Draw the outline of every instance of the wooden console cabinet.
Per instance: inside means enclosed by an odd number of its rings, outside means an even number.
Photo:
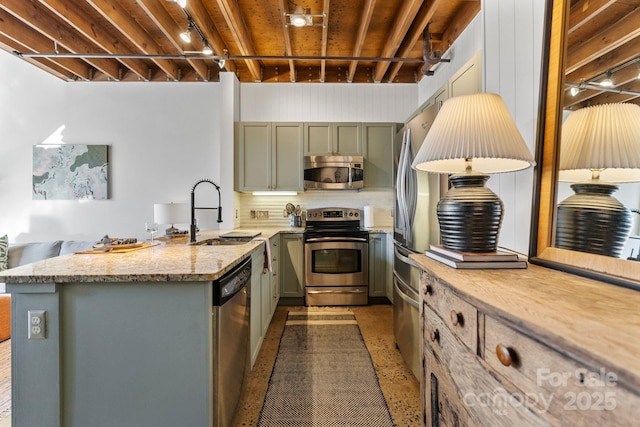
[[[524,270],[456,270],[421,255],[411,255],[412,260],[423,269],[421,280],[422,378],[423,426],[631,426],[640,423],[640,293],[635,291],[532,265]]]

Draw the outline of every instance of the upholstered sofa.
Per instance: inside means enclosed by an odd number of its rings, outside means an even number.
[[[58,240],[49,242],[17,243],[9,244],[7,254],[7,267],[11,268],[57,256],[68,254],[78,251],[90,249],[97,242],[81,241],[64,241]],[[0,342],[10,338],[10,315],[11,303],[10,294],[5,293],[5,287],[4,283],[0,283]]]

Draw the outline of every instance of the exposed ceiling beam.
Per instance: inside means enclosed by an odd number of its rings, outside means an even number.
[[[81,9],[76,7],[70,7],[68,1],[64,0],[39,0],[41,4],[48,8],[60,18],[76,29],[87,38],[110,54],[123,49],[123,46],[107,32],[103,26],[96,22],[85,12]],[[137,75],[141,79],[146,80],[149,73],[149,68],[143,61],[137,60],[121,60],[122,64]]]
[[[97,50],[95,45],[90,44],[84,41],[77,33],[70,30],[64,25],[53,17],[44,11],[40,5],[30,0],[3,0],[0,7],[18,19],[47,37],[51,40],[51,47],[56,43],[71,52],[93,51]],[[101,71],[114,80],[119,80],[119,68],[116,63],[110,61],[98,59],[90,60],[90,65]]]
[[[176,38],[184,28],[180,28],[176,22],[162,5],[158,0],[136,0],[138,5],[144,10],[147,15],[163,33],[178,52],[184,53],[182,44],[178,42]],[[207,66],[201,61],[196,61],[188,59],[189,63],[202,80],[208,80],[209,76]]]
[[[69,81],[78,78],[76,74],[61,66],[54,61],[48,60],[49,59],[26,58],[26,61],[40,69],[53,75],[63,80]],[[23,45],[0,32],[0,48],[7,50],[11,50],[16,48],[16,46],[21,46],[21,50],[29,47]],[[0,21],[3,21],[2,17],[0,17]]]
[[[370,24],[372,18],[376,0],[366,0],[363,9],[360,19],[360,23],[353,51],[352,56],[357,57],[361,56],[362,49],[365,43],[365,40]],[[356,72],[358,61],[352,61],[349,66],[347,77],[347,82],[352,82]]]
[[[217,29],[207,9],[202,1],[194,1],[189,4],[189,10],[193,18],[198,24],[210,43],[215,53],[220,56],[224,55],[228,50],[224,41]],[[231,60],[226,60],[224,70],[235,73],[237,70],[236,64]]]
[[[132,43],[141,51],[147,54],[156,54],[163,53],[162,50],[153,39],[118,2],[113,2],[109,0],[86,0],[92,7],[106,19]],[[157,66],[171,79],[175,81],[179,81],[179,72],[178,67],[173,61],[162,59],[153,59]]]
[[[252,40],[247,30],[236,2],[232,0],[216,0],[239,48],[241,55],[246,56],[253,56],[257,54]],[[254,81],[261,81],[261,66],[259,62],[255,60],[245,60]]]
[[[608,27],[584,43],[580,43],[576,48],[568,51],[568,60],[566,66],[566,72],[569,73],[598,58],[610,51],[640,36],[640,9],[637,9],[618,21],[615,26]]]
[[[380,55],[384,57],[394,57],[401,43],[408,31],[414,18],[418,12],[424,0],[410,0],[404,2],[402,7],[399,12],[392,28],[393,28]],[[387,62],[380,62],[376,65],[373,78],[375,82],[381,82],[390,64]]]
[[[281,16],[283,32],[285,52],[287,56],[292,57],[292,50],[291,39],[289,33],[289,27],[285,13],[290,13],[286,5],[285,7],[285,0],[279,0],[279,5]],[[289,67],[290,81],[295,83],[296,77],[294,60],[289,59],[288,61]]]
[[[568,20],[568,33],[570,34],[578,29],[582,26],[590,21],[607,8],[616,2],[616,0],[579,0],[570,9]]]
[[[330,0],[324,0],[323,13],[323,23],[321,47],[321,56],[326,57],[327,54],[328,36],[329,25],[328,21],[330,6]],[[325,74],[326,72],[326,61],[322,60],[320,64],[320,82],[324,82],[326,78]]]
[[[608,52],[570,73],[566,77],[566,81],[575,82],[585,81],[599,75],[604,73],[612,68],[616,65],[621,64],[638,57],[640,50],[640,37],[637,37],[623,46]]]
[[[423,4],[420,9],[416,18],[398,52],[398,56],[404,56],[408,54],[416,43],[424,33],[424,30],[431,19],[442,2],[447,0],[435,0]],[[395,63],[391,68],[388,74],[388,80],[393,81],[401,67],[401,63]]]

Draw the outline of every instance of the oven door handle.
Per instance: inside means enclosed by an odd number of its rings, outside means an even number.
[[[365,293],[365,291],[361,289],[353,289],[351,290],[323,290],[319,291],[311,290],[306,290],[307,294],[349,294],[347,293],[356,294],[360,294]]]
[[[339,242],[343,241],[352,242],[366,242],[369,240],[365,238],[351,237],[338,237],[340,238],[332,237],[322,237],[320,238],[309,238],[305,240],[306,243],[321,242]]]

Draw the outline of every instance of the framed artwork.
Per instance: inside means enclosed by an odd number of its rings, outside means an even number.
[[[108,199],[108,145],[102,145],[63,144],[65,145],[34,145],[33,150],[33,200],[101,200]]]

